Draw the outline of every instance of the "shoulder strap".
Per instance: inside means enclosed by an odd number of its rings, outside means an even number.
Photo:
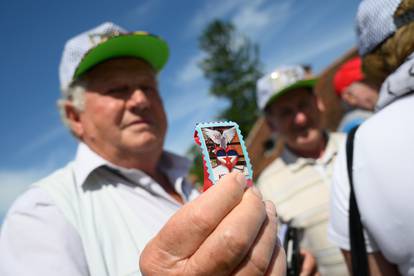
[[[360,217],[360,214],[356,200],[353,183],[353,176],[352,172],[353,164],[353,159],[354,137],[357,130],[359,126],[355,126],[349,133],[346,143],[347,167],[348,174],[350,186],[349,218],[349,231],[351,247],[352,267],[352,275],[357,276],[365,276],[369,275],[369,271],[367,258],[367,254],[365,245],[365,241],[363,233],[363,228]]]

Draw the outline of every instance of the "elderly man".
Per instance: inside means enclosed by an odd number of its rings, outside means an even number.
[[[239,273],[244,275],[281,274],[284,269],[284,255],[277,242],[276,233],[276,214],[273,204],[263,201],[258,189],[247,188],[244,176],[236,173],[228,175],[218,184],[191,202],[196,193],[184,178],[188,165],[186,160],[162,149],[167,127],[166,116],[158,90],[157,75],[168,59],[168,46],[161,38],[141,32],[131,34],[111,23],[105,23],[68,41],[63,54],[60,70],[61,85],[64,97],[60,102],[63,116],[72,133],[78,138],[80,143],[75,160],[34,185],[14,203],[8,214],[2,229],[0,244],[0,275],[136,275],[140,274],[161,275],[220,275]]]
[[[321,101],[315,94],[313,90],[316,80],[306,78],[305,72],[301,66],[285,66],[277,69],[260,79],[257,84],[258,105],[264,112],[266,120],[272,131],[285,141],[285,146],[281,156],[270,164],[263,172],[258,179],[258,186],[265,198],[273,201],[278,208],[278,214],[284,221],[290,221],[290,225],[303,229],[303,237],[301,241],[301,248],[306,249],[316,257],[320,273],[324,275],[347,275],[347,270],[340,252],[327,239],[327,231],[330,182],[333,164],[339,147],[343,142],[344,138],[342,134],[328,132],[323,130],[321,124],[321,112],[323,105]]]

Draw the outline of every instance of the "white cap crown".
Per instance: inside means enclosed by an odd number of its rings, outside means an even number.
[[[270,100],[279,94],[284,92],[284,89],[302,80],[306,80],[306,75],[304,70],[302,66],[283,66],[267,74],[261,78],[257,82],[257,102],[258,106],[262,111],[266,107]]]
[[[68,88],[71,83],[76,70],[78,66],[87,52],[109,37],[120,34],[126,33],[127,31],[111,22],[106,22],[92,29],[82,33],[78,35],[67,41],[65,45],[59,68],[59,74],[61,90],[63,93]]]

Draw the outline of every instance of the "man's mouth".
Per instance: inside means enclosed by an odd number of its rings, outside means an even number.
[[[128,127],[138,125],[149,125],[151,124],[150,120],[146,119],[136,119],[138,120],[134,120],[124,125],[123,128],[127,128]]]
[[[302,127],[294,129],[294,132],[298,134],[301,134],[306,133],[309,128],[308,126],[304,126],[306,127]]]

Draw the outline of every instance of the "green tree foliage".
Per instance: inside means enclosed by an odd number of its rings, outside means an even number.
[[[206,78],[211,82],[210,89],[210,93],[215,96],[225,99],[229,102],[229,106],[220,113],[218,119],[231,120],[237,122],[244,136],[247,136],[258,117],[258,111],[256,101],[256,81],[262,74],[260,69],[259,54],[258,46],[250,41],[248,38],[238,33],[232,23],[216,20],[210,23],[203,32],[199,39],[199,45],[202,51],[206,52],[206,56],[199,64]]]
[[[257,45],[251,42],[248,38],[237,32],[232,23],[219,20],[213,20],[205,29],[199,38],[199,47],[206,55],[199,65],[203,72],[205,77],[211,82],[210,87],[210,94],[228,101],[228,107],[221,111],[217,119],[222,120],[230,120],[238,123],[242,133],[246,138],[258,117],[258,110],[256,102],[256,80],[262,76],[261,67],[259,60],[259,49]],[[200,184],[203,179],[202,157],[197,145],[189,149],[188,154],[194,161],[190,172]]]

